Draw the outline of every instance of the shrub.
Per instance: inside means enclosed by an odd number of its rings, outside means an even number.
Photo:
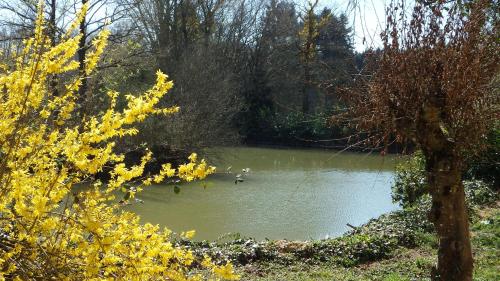
[[[392,187],[392,197],[394,202],[398,202],[402,207],[406,208],[414,206],[421,203],[421,197],[428,193],[428,188],[425,175],[425,160],[420,152],[416,152],[412,157],[397,166],[395,177],[395,181]],[[472,179],[463,181],[467,202],[472,207],[476,205],[482,205],[492,203],[498,198],[497,193],[490,188],[490,184],[478,179]]]
[[[194,260],[192,252],[173,245],[170,240],[170,230],[160,230],[158,225],[140,224],[138,215],[122,210],[113,200],[115,191],[120,190],[127,181],[136,180],[136,190],[167,177],[176,176],[187,181],[202,178],[215,170],[203,161],[197,161],[195,154],[191,155],[190,162],[175,169],[166,163],[158,175],[141,178],[145,166],[151,157],[151,152],[144,155],[138,165],[126,167],[123,156],[114,152],[115,140],[137,134],[136,125],[150,115],[174,113],[178,108],[156,108],[157,104],[172,86],[166,75],[158,71],[156,84],[143,95],[127,96],[127,105],[123,111],[116,111],[116,92],[109,91],[111,106],[99,115],[86,117],[75,125],[71,121],[78,106],[76,97],[82,78],[73,76],[79,65],[74,59],[81,35],[70,37],[84,16],[84,10],[55,48],[44,34],[43,8],[40,8],[34,37],[27,41],[14,66],[10,67],[4,65],[0,67],[0,205],[0,279],[17,280],[96,280],[100,279],[145,280],[200,280],[201,276],[192,273],[190,268]],[[91,75],[107,43],[108,31],[103,31],[93,42],[93,49],[87,55],[85,74]],[[207,257],[201,264],[216,276],[235,280],[231,264],[214,265]],[[100,182],[88,183],[89,179],[108,163],[113,163],[110,181],[103,187]],[[48,82],[53,74],[64,78],[59,96],[52,96]],[[74,185],[88,185],[87,189],[78,193]],[[129,198],[133,198],[135,192],[129,191]]]
[[[468,181],[464,181],[464,187],[466,195],[467,202],[471,207],[476,206],[486,205],[495,202],[498,198],[498,194],[490,188],[490,186],[484,182],[479,180],[470,180]]]
[[[426,182],[425,167],[425,160],[421,152],[416,152],[413,156],[396,167],[395,181],[392,190],[392,197],[394,202],[398,202],[401,206],[406,207],[413,206],[422,195],[428,193],[428,187]]]
[[[488,133],[487,138],[487,149],[477,156],[470,157],[468,161],[468,169],[465,174],[465,178],[470,180],[473,179],[479,179],[488,183],[492,185],[494,189],[499,190],[500,188],[500,125],[498,121],[495,128]]]
[[[276,113],[271,120],[271,126],[272,130],[268,133],[271,139],[274,143],[289,145],[339,147],[347,146],[347,139],[342,139],[355,133],[346,127],[338,126],[333,126],[330,121],[331,114],[327,112],[305,115],[301,112],[290,112],[288,113]]]

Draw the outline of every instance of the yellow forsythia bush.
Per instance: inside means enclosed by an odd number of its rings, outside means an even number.
[[[113,193],[123,187],[124,182],[140,179],[141,183],[138,189],[168,177],[176,176],[186,180],[202,179],[215,170],[203,161],[197,161],[195,154],[191,156],[188,163],[176,169],[166,164],[160,174],[147,178],[140,178],[151,154],[144,156],[140,165],[127,168],[123,162],[125,156],[114,153],[115,139],[136,134],[135,124],[154,114],[172,114],[177,108],[156,108],[157,104],[173,85],[162,72],[158,72],[156,83],[150,90],[139,96],[127,96],[128,103],[124,110],[116,110],[117,93],[109,92],[110,108],[97,116],[85,117],[81,124],[71,125],[70,121],[76,110],[76,96],[82,79],[74,75],[79,66],[75,59],[80,35],[71,37],[83,16],[84,10],[59,43],[53,48],[49,39],[44,33],[44,22],[41,11],[38,16],[34,37],[24,42],[24,48],[11,66],[0,65],[0,280],[166,280],[237,279],[231,264],[216,265],[207,258],[199,263],[204,270],[192,270],[194,259],[192,252],[172,245],[169,229],[160,230],[157,225],[140,224],[138,215],[124,211],[115,203]],[[88,54],[85,73],[89,75],[93,72],[107,42],[108,31],[103,31],[93,42],[92,50]],[[110,180],[106,185],[96,182],[76,195],[75,187],[87,180],[107,163],[114,163]],[[49,86],[50,75],[64,76],[64,90],[56,96],[52,96]]]

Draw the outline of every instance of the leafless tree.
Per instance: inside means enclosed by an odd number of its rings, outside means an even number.
[[[496,1],[482,0],[470,2],[467,7],[455,2],[416,3],[410,14],[405,13],[408,8],[403,1],[394,0],[387,11],[387,25],[382,36],[384,48],[375,61],[375,74],[371,76],[359,75],[357,87],[349,90],[344,98],[349,107],[349,118],[358,129],[372,132],[387,144],[393,141],[416,143],[423,152],[426,162],[427,179],[432,197],[432,208],[428,218],[434,223],[439,239],[438,262],[437,270],[432,276],[437,280],[472,280],[473,264],[467,211],[461,178],[464,171],[464,160],[467,155],[482,150],[486,133],[499,116],[498,81],[495,85],[492,78],[499,74],[498,30],[499,22],[490,16]]]
[[[78,56],[80,74],[83,78],[82,85],[79,90],[79,102],[83,111],[85,102],[89,94],[88,82],[89,78],[84,73],[86,54],[90,47],[91,40],[104,28],[112,22],[117,23],[124,17],[124,10],[120,5],[116,5],[115,0],[45,0],[43,10],[46,19],[47,29],[47,33],[53,44],[57,43],[60,37],[65,31],[70,23],[74,20],[82,5],[88,4],[88,11],[79,27],[79,31],[82,35],[79,45]],[[23,0],[0,0],[0,11],[6,14],[0,22],[0,25],[14,31],[9,34],[17,34],[4,40],[19,40],[31,36],[34,29],[34,25],[37,15],[37,1]],[[51,84],[54,94],[57,95],[57,77],[51,77]]]

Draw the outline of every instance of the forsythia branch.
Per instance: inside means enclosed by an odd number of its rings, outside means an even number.
[[[141,177],[151,154],[146,154],[138,165],[126,168],[123,155],[114,153],[116,139],[137,134],[136,124],[152,114],[168,115],[178,111],[178,107],[158,108],[158,103],[174,85],[165,74],[158,72],[156,83],[150,90],[140,96],[127,96],[127,106],[120,112],[116,107],[117,92],[108,92],[112,104],[103,114],[86,118],[82,125],[69,122],[77,109],[75,95],[81,83],[81,77],[73,77],[79,64],[74,59],[80,35],[71,37],[71,29],[63,38],[62,42],[51,48],[51,41],[44,33],[44,20],[40,8],[34,37],[24,42],[24,50],[12,68],[5,67],[0,78],[0,279],[27,280],[35,279],[78,280],[199,280],[206,278],[237,280],[231,264],[217,265],[207,259],[202,263],[209,275],[194,274],[191,269],[194,259],[192,252],[174,246],[171,242],[171,231],[149,223],[140,224],[138,215],[121,210],[118,204],[113,204],[113,192],[121,189],[126,182]],[[176,169],[166,163],[160,173],[142,180],[143,186],[175,176],[187,181],[204,178],[216,170],[203,160],[198,161],[196,154],[192,154],[188,163]],[[105,48],[109,31],[103,31],[93,42],[93,50],[87,57],[85,75],[92,74]],[[99,181],[79,192],[74,187],[101,170],[108,163],[114,163],[110,181],[104,188]],[[53,97],[48,87],[50,74],[63,74],[70,76],[59,96]],[[74,30],[85,11],[86,6],[71,26]],[[190,237],[194,232],[188,232],[185,236]]]

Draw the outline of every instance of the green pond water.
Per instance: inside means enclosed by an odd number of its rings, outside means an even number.
[[[379,215],[398,208],[391,200],[390,190],[396,161],[395,157],[343,152],[339,153],[329,150],[254,148],[240,147],[238,148],[222,148],[210,151],[214,156],[211,162],[217,166],[217,173],[204,181],[180,185],[180,192],[176,195],[173,184],[165,184],[148,187],[136,196],[145,203],[135,203],[125,208],[139,214],[144,222],[149,222],[166,226],[176,232],[196,229],[195,240],[207,239],[214,240],[228,233],[238,233],[246,237],[277,239],[315,239],[338,236],[350,229],[346,224],[359,225]],[[243,181],[235,184],[236,174],[242,174]],[[250,168],[250,172],[242,173],[243,168]]]

